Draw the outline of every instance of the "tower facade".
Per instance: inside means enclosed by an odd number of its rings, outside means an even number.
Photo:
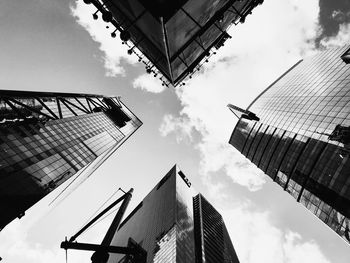
[[[350,45],[339,48],[326,50],[312,57],[300,61],[278,79],[256,98],[246,110],[241,110],[237,107],[228,106],[234,114],[239,114],[239,120],[232,134],[229,142],[246,157],[291,195],[348,242],[350,242],[349,232],[350,222],[350,95]]]
[[[221,216],[209,202],[200,194],[195,191],[186,177],[178,167],[174,166],[160,181],[156,186],[130,214],[121,224],[111,244],[113,246],[127,246],[128,242],[130,238],[138,243],[147,253],[147,262],[162,263],[201,262],[216,262],[239,263],[238,259]],[[116,255],[110,255],[109,262],[126,262],[127,257]]]
[[[230,26],[242,23],[257,5],[262,4],[264,0],[223,0],[219,1],[205,0],[198,1],[194,0],[127,0],[123,1],[111,0],[84,0],[85,3],[94,5],[98,10],[92,17],[97,20],[100,14],[104,21],[114,26],[115,30],[111,32],[111,37],[115,37],[120,34],[121,41],[129,46],[128,54],[139,56],[139,61],[145,64],[147,73],[160,77],[164,85],[178,85],[186,76],[191,75],[213,54],[215,49],[219,49],[230,36],[226,31]]]
[[[0,208],[2,212],[0,216],[0,229],[17,217],[23,216],[26,210],[54,189],[71,177],[81,175],[88,176],[126,140],[142,123],[118,98],[93,95],[13,91],[1,90],[0,95]]]

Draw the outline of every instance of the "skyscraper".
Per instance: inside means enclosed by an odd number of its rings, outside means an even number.
[[[131,213],[127,216],[121,224],[111,244],[113,246],[127,246],[131,239],[135,241],[147,252],[147,262],[171,263],[192,262],[203,263],[201,262],[213,263],[222,262],[239,263],[238,259],[223,221],[222,217],[212,205],[200,194],[195,191],[186,177],[180,169],[175,165],[159,182],[155,187]],[[126,256],[111,254],[108,262],[133,262]]]
[[[78,176],[83,172],[84,176],[88,176],[126,140],[142,123],[118,98],[93,95],[13,91],[0,90],[0,211],[0,229],[17,217],[22,217],[26,210],[58,186],[74,175]]]
[[[92,3],[98,11],[92,15],[97,20],[100,12],[104,21],[111,24],[116,28],[111,33],[111,37],[116,37],[116,31],[119,31],[121,40],[130,47],[128,54],[136,54],[146,65],[146,71],[156,77],[162,76],[163,85],[178,85],[186,76],[191,75],[214,53],[213,49],[217,49],[224,45],[225,40],[232,37],[226,31],[232,25],[236,25],[240,22],[243,23],[247,17],[257,5],[262,4],[264,0],[223,0],[219,1],[205,0],[198,1],[194,0],[155,0],[151,1],[141,0],[126,0],[122,1],[112,0],[83,0],[88,4]]]
[[[330,49],[306,59],[300,61],[285,73],[257,97],[245,111],[229,104],[229,108],[240,118],[230,138],[230,143],[291,195],[348,242],[350,241],[349,231],[350,225],[350,92],[350,45],[340,48]]]

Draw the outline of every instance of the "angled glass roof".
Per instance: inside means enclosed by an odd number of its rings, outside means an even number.
[[[229,36],[226,31],[230,25],[245,21],[245,17],[251,13],[252,9],[263,2],[263,0],[203,0],[199,1],[193,0],[125,0],[121,1],[115,0],[86,0],[92,2],[103,14],[110,13],[113,18],[108,22],[112,22],[119,31],[123,32],[121,39],[125,42],[131,41],[132,46],[129,54],[136,53],[135,49],[139,50],[147,59],[146,67],[148,73],[153,73],[157,76],[158,71],[166,78],[166,83],[175,86],[182,82],[184,78],[195,71],[211,53],[212,48],[219,48]],[[140,57],[140,61],[144,59]]]

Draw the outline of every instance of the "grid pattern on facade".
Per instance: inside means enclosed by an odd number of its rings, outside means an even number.
[[[195,260],[194,228],[193,209],[193,203],[192,199],[194,192],[189,182],[186,178],[182,171],[178,170],[176,176],[177,181],[176,188],[176,220],[177,230],[176,247],[177,251],[176,258],[176,262],[194,262]]]
[[[125,137],[124,136],[103,113],[96,113],[83,116],[51,121],[44,124],[39,123],[38,127],[31,125],[27,127],[15,127],[22,130],[23,134],[17,133],[15,129],[9,128],[0,128],[1,148],[1,168],[2,173],[11,173],[18,172],[30,166],[35,166],[43,173],[44,163],[38,163],[39,161],[47,159],[53,154],[57,153],[63,156],[71,162],[76,170],[80,169],[96,157],[98,152],[94,152],[91,148],[87,148],[87,144],[94,144],[93,139],[101,134],[106,134],[116,143]],[[1,187],[4,190],[9,186],[2,182]],[[32,134],[26,128],[31,129]]]
[[[257,114],[263,123],[268,123],[270,126],[277,127],[303,135],[310,136],[317,134],[321,135],[321,140],[328,141],[327,135],[321,134],[331,134],[337,124],[344,126],[350,126],[350,108],[349,104],[350,98],[350,72],[349,65],[343,62],[340,57],[350,47],[346,46],[341,48],[328,50],[306,59],[285,76],[271,87],[256,101],[248,109]]]
[[[17,217],[22,216],[27,209],[51,191],[92,162],[99,156],[116,147],[142,124],[123,104],[122,106],[116,98],[94,98],[90,95],[86,97],[75,97],[70,94],[57,94],[32,92],[6,91],[0,91],[0,193],[1,197],[0,205],[1,209],[8,212],[1,216],[0,229]],[[121,130],[120,126],[125,129],[126,135]],[[126,108],[127,114],[123,113]]]
[[[132,238],[147,251],[147,263],[157,262],[161,263],[166,262],[186,263],[191,262],[198,262],[196,250],[205,248],[203,247],[198,247],[195,241],[195,230],[194,222],[200,218],[201,213],[193,202],[193,197],[197,194],[185,176],[175,165],[159,182],[155,187],[134,210],[122,223],[111,244],[118,246],[125,246],[127,242],[128,238]],[[222,217],[216,211],[215,215],[219,220],[214,220],[214,225],[210,225],[212,215],[204,214],[206,230],[204,235],[199,234],[199,237],[208,241],[208,236],[218,228],[221,230],[220,248],[220,252],[208,248],[206,259],[228,259],[225,261],[205,261],[208,262],[217,262],[238,263],[238,258],[235,262],[236,255],[226,229],[223,224]],[[117,255],[110,256],[109,263],[119,262],[121,257]],[[221,257],[215,256],[219,252]],[[215,238],[212,234],[210,238]]]
[[[174,225],[169,231],[162,236],[160,238],[156,243],[156,247],[153,262],[156,263],[164,263],[162,262],[176,263],[176,231],[176,225]]]
[[[112,241],[111,245],[122,246],[126,246],[130,237],[138,243],[141,247],[147,251],[147,262],[150,263],[155,259],[155,255],[161,259],[161,255],[171,258],[176,257],[176,255],[169,255],[168,252],[173,251],[169,246],[172,243],[162,243],[164,251],[160,251],[159,241],[160,242],[168,232],[172,238],[172,229],[176,231],[174,227],[176,220],[176,176],[168,176],[167,180],[162,184],[160,188],[155,187],[142,201],[142,207],[136,208],[137,211],[129,218],[128,217],[126,223],[122,222],[121,226]],[[108,263],[115,263],[120,260],[121,256],[116,254],[111,254]],[[175,174],[176,169],[172,169],[169,174]]]
[[[199,194],[193,198],[193,202],[195,218],[195,230],[196,252],[196,262],[200,263],[204,262],[209,263],[223,262],[224,263],[239,263],[239,261],[228,234],[221,215],[217,211],[201,194]]]
[[[349,233],[350,221],[350,179],[349,175],[350,167],[350,148],[348,136],[346,132],[338,132],[340,126],[345,131],[350,125],[350,65],[344,63],[341,57],[350,47],[327,50],[301,62],[259,96],[248,109],[253,112],[260,118],[259,122],[249,120],[241,118],[237,124],[229,142],[289,193],[346,240],[350,241]]]
[[[193,196],[192,190],[178,174],[175,165],[162,179],[150,193],[146,196],[142,202],[142,206],[137,206],[133,212],[122,223],[112,243],[114,245],[123,245],[129,237],[137,241],[147,252],[147,262],[178,262],[176,263],[194,262],[195,257],[194,253],[193,226],[192,195]],[[112,255],[109,262],[118,262],[120,255]]]

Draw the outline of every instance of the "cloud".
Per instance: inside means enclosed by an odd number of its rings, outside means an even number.
[[[5,262],[15,262],[38,263],[60,263],[65,261],[65,253],[63,249],[59,249],[59,244],[55,247],[50,249],[44,248],[42,244],[38,243],[32,243],[27,240],[28,234],[26,229],[19,221],[15,221],[7,226],[2,235],[0,246],[1,256]],[[79,253],[71,253],[68,259],[72,262],[81,263],[85,262],[89,258]]]
[[[262,172],[255,167],[239,153],[232,148],[232,146],[222,143],[215,142],[209,139],[206,141],[199,142],[198,148],[201,154],[200,171],[203,177],[203,181],[208,187],[212,187],[212,182],[216,176],[216,172],[223,171],[234,182],[247,187],[249,190],[254,191],[260,190],[262,186],[265,182],[265,178]]]
[[[273,221],[268,212],[261,212],[255,211],[251,204],[246,203],[234,209],[226,209],[222,214],[230,235],[237,254],[241,262],[258,263],[262,261],[272,263],[306,263],[310,262],[325,263],[331,263],[324,255],[316,243],[312,240],[304,241],[299,234],[288,230],[283,231],[272,225]]]
[[[37,211],[30,210],[28,215],[24,218],[20,220],[15,220],[5,227],[0,233],[0,255],[5,263],[60,263],[65,262],[65,250],[60,248],[60,243],[63,241],[64,237],[62,233],[57,236],[57,231],[53,230],[53,234],[40,232],[33,233],[33,227],[38,223],[36,220],[37,214],[39,207],[37,205],[32,208]],[[87,243],[98,244],[103,237],[112,221],[113,217],[109,216],[105,220],[101,220],[87,230],[77,238],[79,242]],[[93,252],[89,251],[84,252],[75,250],[68,250],[68,262],[81,263],[91,262],[90,258]],[[75,231],[76,229],[73,230],[75,224],[72,220],[68,220],[69,224],[64,226],[64,222],[60,222],[56,227],[68,232]],[[34,236],[39,234],[40,238]],[[47,230],[47,225],[43,227]],[[47,244],[46,239],[51,244]],[[33,216],[35,220],[31,220]],[[79,221],[79,227],[81,226]]]
[[[345,44],[350,43],[350,23],[348,24],[341,24],[337,35],[332,37],[325,37],[325,38],[321,40],[320,45],[321,47],[326,48],[339,47],[344,45]]]
[[[225,172],[234,182],[247,187],[253,191],[260,189],[265,181],[264,176],[256,176],[262,173],[231,146],[227,143],[236,122],[235,118],[226,107],[229,102],[238,106],[245,107],[265,88],[281,74],[301,58],[314,52],[314,43],[318,30],[317,19],[319,10],[317,1],[303,1],[299,0],[287,1],[269,0],[254,10],[252,15],[248,16],[246,22],[237,26],[233,26],[229,32],[232,36],[211,60],[203,70],[184,86],[176,89],[176,93],[180,100],[183,108],[178,116],[165,116],[160,130],[162,135],[168,135],[173,132],[178,139],[194,130],[200,133],[201,138],[195,147],[199,150],[201,157],[200,171],[205,181],[210,181],[210,174],[220,170]]]
[[[164,86],[162,86],[160,82],[155,78],[154,78],[152,74],[143,74],[136,78],[133,82],[133,86],[134,88],[144,90],[148,92],[155,93],[159,93],[165,90],[167,88]]]
[[[131,55],[131,56],[127,54],[128,47],[125,45],[123,45],[117,34],[117,38],[111,38],[110,33],[114,30],[113,25],[105,23],[99,16],[99,20],[93,20],[92,15],[96,10],[92,5],[87,5],[82,1],[77,0],[71,8],[72,15],[76,18],[78,24],[82,26],[99,45],[99,49],[104,53],[103,58],[104,66],[106,70],[106,76],[111,77],[115,77],[119,75],[125,76],[125,71],[121,64],[123,60],[130,64],[134,64],[138,62],[136,56]],[[111,28],[106,29],[107,24]]]
[[[298,233],[288,232],[285,236],[285,242],[283,246],[283,250],[285,251],[285,262],[290,263],[316,262],[320,263],[324,263],[329,262],[322,253],[320,249],[314,241],[306,242],[302,242],[302,238]]]
[[[192,142],[193,140],[193,135],[195,124],[191,123],[191,120],[185,116],[182,118],[176,118],[172,115],[171,114],[167,114],[163,117],[163,121],[159,129],[160,132],[162,136],[166,136],[172,133],[176,134],[176,140],[179,144],[182,141]]]

